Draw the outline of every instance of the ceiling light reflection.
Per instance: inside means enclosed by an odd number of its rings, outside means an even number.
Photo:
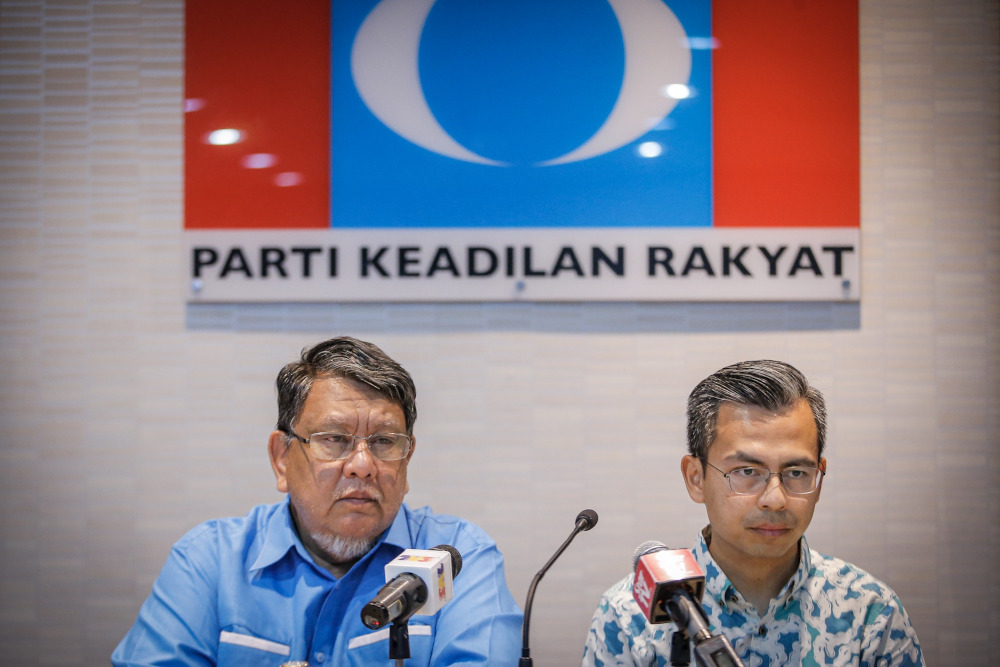
[[[274,179],[275,185],[279,187],[292,187],[301,184],[303,178],[300,172],[283,172],[276,175]]]
[[[694,36],[688,38],[688,47],[693,50],[710,50],[719,48],[719,43],[716,37],[702,37]]]
[[[237,143],[243,139],[243,134],[240,130],[229,128],[214,130],[207,137],[207,142],[212,145],[231,145]]]
[[[689,98],[693,92],[691,90],[687,85],[678,83],[666,85],[663,89],[663,93],[665,97],[680,100]]]
[[[184,112],[192,112],[200,110],[206,106],[205,100],[200,98],[187,98],[184,103]]]
[[[663,147],[660,143],[653,141],[647,141],[640,144],[637,150],[639,155],[645,158],[654,158],[660,156],[663,152]]]
[[[256,153],[244,156],[241,160],[242,166],[249,169],[264,169],[274,166],[277,162],[277,156],[267,153]]]

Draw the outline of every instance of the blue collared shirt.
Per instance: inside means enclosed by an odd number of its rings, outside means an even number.
[[[772,667],[795,665],[814,667],[922,667],[924,663],[916,634],[897,596],[888,586],[844,560],[825,556],[809,548],[804,537],[800,541],[799,568],[762,615],[741,596],[710,555],[704,534],[698,540],[691,552],[707,577],[702,603],[713,633],[720,632],[728,638],[746,667]],[[582,665],[600,667],[614,665],[670,665],[670,647],[674,623],[649,624],[632,596],[633,573],[607,590],[599,602],[586,641]]]
[[[502,557],[494,541],[478,526],[455,517],[435,514],[428,507],[412,510],[404,504],[378,544],[339,579],[315,562],[296,535],[287,500],[253,508],[245,517],[211,520],[196,527],[175,544],[136,622],[112,654],[113,665],[211,665],[249,667],[277,667],[287,661],[308,661],[311,667],[389,664],[388,628],[372,632],[362,625],[360,611],[385,583],[384,565],[407,548],[426,549],[441,544],[453,545],[462,554],[463,568],[454,581],[454,596],[436,616],[413,616],[409,623],[410,656],[406,665],[515,664],[519,656],[522,614],[506,586]]]

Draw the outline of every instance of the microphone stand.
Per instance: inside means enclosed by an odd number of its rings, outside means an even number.
[[[689,638],[684,630],[677,628],[671,638],[670,666],[675,667],[687,667],[690,663],[690,657],[691,655]]]
[[[405,660],[411,657],[410,651],[408,627],[408,621],[421,606],[426,599],[426,588],[417,591],[415,595],[416,602],[410,605],[408,609],[391,621],[389,629],[389,659],[394,661],[396,667],[403,667]]]
[[[666,607],[677,627],[671,643],[671,665],[685,665],[689,664],[691,650],[689,645],[685,656],[679,648],[681,642],[687,644],[689,638],[694,644],[694,653],[698,667],[745,667],[725,635],[712,635],[708,627],[708,620],[699,603],[695,602],[686,590],[679,590],[666,601]],[[675,662],[675,651],[678,659],[683,662]],[[682,640],[677,639],[678,634],[683,636]]]
[[[526,600],[522,630],[522,655],[519,661],[519,667],[533,667],[533,661],[530,656],[529,641],[529,634],[531,607],[536,588],[542,577],[555,561],[568,546],[578,533],[592,528],[598,520],[597,514],[592,510],[584,510],[578,515],[574,529],[569,536],[535,576],[530,585]]]
[[[408,627],[408,616],[401,621],[398,619],[391,622],[389,630],[389,659],[395,662],[396,667],[403,667],[404,661],[410,658],[410,653]]]

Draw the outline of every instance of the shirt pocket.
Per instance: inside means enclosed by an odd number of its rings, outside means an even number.
[[[377,631],[355,636],[349,640],[346,655],[348,665],[366,666],[374,664],[389,664],[389,627]],[[431,626],[422,624],[412,624],[408,626],[410,657],[406,661],[406,665],[415,667],[429,664],[433,639]]]
[[[218,667],[276,667],[290,660],[290,645],[248,633],[242,629],[238,628],[233,630],[219,632]]]

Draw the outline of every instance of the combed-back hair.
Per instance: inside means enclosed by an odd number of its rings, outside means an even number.
[[[688,450],[691,455],[703,461],[707,461],[708,449],[715,438],[720,405],[724,402],[763,408],[773,412],[783,412],[802,399],[808,400],[817,428],[818,456],[822,456],[826,437],[827,416],[824,398],[820,391],[812,387],[801,372],[787,363],[771,360],[754,360],[741,362],[724,367],[699,383],[689,396],[687,406],[687,426]]]
[[[277,429],[286,433],[291,433],[295,420],[300,415],[314,380],[329,378],[342,378],[356,381],[371,388],[380,396],[400,406],[404,414],[407,435],[412,435],[413,427],[417,415],[416,404],[416,388],[409,373],[374,344],[345,336],[327,340],[302,351],[300,360],[287,364],[279,373],[276,380],[278,403]]]

